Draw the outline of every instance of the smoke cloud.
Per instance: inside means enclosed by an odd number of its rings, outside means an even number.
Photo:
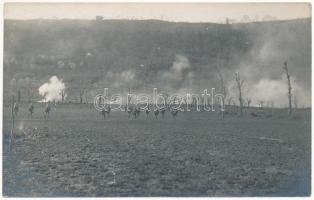
[[[182,55],[177,54],[171,67],[167,71],[165,70],[160,72],[161,82],[162,83],[166,84],[166,88],[172,92],[174,92],[180,90],[185,90],[185,93],[186,92],[188,88],[193,86],[194,74],[191,68],[188,58]]]
[[[287,96],[288,92],[287,79],[286,81],[282,75],[282,79],[276,80],[271,80],[267,78],[264,78],[260,80],[249,89],[247,96],[256,104],[260,102],[263,102],[265,106],[266,105],[274,102],[274,106],[279,107],[287,107],[288,105],[288,98]],[[293,98],[292,100],[299,104],[300,105],[305,105],[306,103],[304,100],[304,92],[302,88],[295,82],[295,78],[291,76]]]
[[[311,49],[308,41],[307,30],[300,30],[297,25],[281,26],[278,21],[277,26],[281,28],[279,33],[272,24],[262,24],[264,31],[259,31],[255,24],[251,24],[251,40],[253,43],[252,48],[247,52],[245,56],[241,57],[235,54],[233,63],[237,63],[230,67],[231,73],[228,74],[228,71],[223,71],[223,74],[228,81],[227,86],[229,89],[229,95],[237,99],[238,93],[235,87],[234,73],[238,71],[244,81],[243,88],[243,98],[252,100],[252,105],[257,105],[262,102],[266,105],[272,101],[275,107],[288,107],[288,99],[287,95],[288,91],[287,80],[283,67],[286,60],[288,63],[288,67],[291,78],[292,92],[292,101],[297,103],[299,107],[306,107],[311,105],[310,67]]]
[[[40,86],[38,90],[40,95],[43,96],[42,102],[46,102],[55,100],[56,101],[60,101],[62,98],[60,92],[64,90],[65,90],[65,85],[62,80],[63,79],[60,79],[56,76],[52,76],[49,80],[49,81]]]

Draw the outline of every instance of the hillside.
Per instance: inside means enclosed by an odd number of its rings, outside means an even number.
[[[26,88],[32,88],[32,93],[38,98],[38,87],[54,75],[62,79],[66,86],[69,99],[77,98],[77,89],[82,88],[89,88],[90,97],[95,90],[100,90],[104,87],[109,87],[113,91],[126,91],[130,88],[135,91],[141,91],[157,87],[168,92],[183,90],[195,90],[214,87],[219,88],[218,72],[222,74],[228,87],[232,88],[234,72],[239,71],[247,82],[247,94],[257,102],[257,96],[250,91],[249,86],[257,85],[264,79],[277,81],[281,79],[283,62],[287,59],[297,89],[302,95],[300,102],[305,104],[309,102],[310,93],[311,51],[311,32],[310,19],[299,20],[264,22],[241,24],[185,23],[178,23],[150,20],[137,21],[125,20],[27,20],[23,21],[11,20],[5,20],[4,25],[4,93],[6,98],[20,88],[25,95]]]

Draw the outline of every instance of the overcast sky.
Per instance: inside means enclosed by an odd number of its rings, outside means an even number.
[[[283,20],[310,17],[311,14],[310,9],[311,9],[310,4],[306,3],[244,3],[234,4],[227,3],[223,4],[205,3],[200,4],[174,3],[145,4],[141,3],[128,4],[124,3],[115,4],[109,3],[88,4],[78,3],[74,4],[68,3],[27,3],[6,3],[4,6],[4,17],[7,19],[36,19],[40,18],[49,19],[61,19],[65,18],[70,19],[94,19],[96,15],[100,15],[104,17],[104,19],[156,19],[170,21],[201,22],[224,22],[226,18],[233,19],[237,21],[250,20],[255,20],[259,21],[265,19],[269,20],[274,19]]]

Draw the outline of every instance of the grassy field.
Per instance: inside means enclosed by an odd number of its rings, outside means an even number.
[[[177,118],[173,119],[169,112],[165,114],[165,119],[155,119],[151,114],[147,120],[143,111],[138,119],[129,119],[126,112],[112,112],[110,118],[105,120],[93,109],[86,105],[58,105],[56,109],[52,109],[51,118],[44,120],[41,105],[35,104],[35,115],[32,119],[27,117],[27,105],[22,106],[15,124],[14,143],[10,152],[8,147],[11,125],[9,108],[4,106],[3,129],[3,195],[8,196],[265,196],[304,196],[310,194],[310,166],[311,128],[310,111],[299,110],[291,117],[285,117],[286,111],[279,110],[270,117],[253,117],[248,114],[243,116],[227,115],[224,121],[220,120],[216,113],[210,112],[180,112]]]

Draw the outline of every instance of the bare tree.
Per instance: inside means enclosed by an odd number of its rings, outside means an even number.
[[[292,111],[292,100],[291,102],[292,95],[291,91],[292,89],[291,85],[290,76],[287,65],[287,61],[284,62],[284,66],[283,68],[285,71],[287,79],[288,91],[288,97],[289,105],[288,114],[291,115]]]
[[[235,78],[239,94],[238,99],[239,101],[240,111],[241,116],[243,112],[243,104],[242,91],[243,83],[244,85],[244,80],[242,80],[238,72],[235,73]]]

